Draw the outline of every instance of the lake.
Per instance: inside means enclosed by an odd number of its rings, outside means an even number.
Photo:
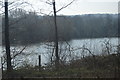
[[[83,56],[85,56],[95,54],[93,55],[107,54],[106,48],[107,49],[111,50],[110,51],[110,53],[116,53],[117,49],[117,47],[119,39],[117,38],[95,38],[93,39],[82,39],[72,40],[68,42],[59,42],[59,47],[60,51],[59,49],[60,55],[61,57],[66,56],[66,59],[67,61],[74,58],[74,59],[81,58]],[[26,62],[27,64],[27,62],[34,65],[38,65],[38,55],[41,55],[41,59],[42,65],[47,64],[45,63],[50,62],[50,57],[52,56],[52,52],[54,56],[54,43],[52,42],[47,42],[45,43],[40,43],[32,45],[27,46],[25,50],[23,52],[27,55],[23,56],[25,55],[20,55],[15,59],[13,60],[18,61],[19,65],[21,65],[22,61],[28,60]],[[14,53],[11,54],[15,54],[15,51],[18,52],[20,52],[23,48],[25,46],[12,46],[11,49]],[[2,47],[0,47],[0,52],[1,52],[0,56],[4,55],[2,53]],[[89,53],[89,51],[92,53],[92,54]],[[54,60],[54,57],[53,58]]]

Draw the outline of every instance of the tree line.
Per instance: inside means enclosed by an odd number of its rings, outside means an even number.
[[[94,38],[112,37],[117,37],[118,35],[118,15],[116,14],[87,14],[85,15],[66,16],[62,15],[57,16],[58,35],[59,41],[61,41],[67,40],[68,41],[74,39]],[[29,12],[29,13],[21,9],[16,9],[18,10],[11,11],[9,16],[10,26],[10,38],[11,44],[32,44],[37,43],[50,41],[54,41],[55,38],[54,33],[55,32],[54,25],[54,20],[53,16],[41,16],[34,12]],[[3,34],[4,32],[4,21],[3,22]],[[4,20],[4,16],[3,15],[3,20]],[[4,35],[3,36],[4,38]]]

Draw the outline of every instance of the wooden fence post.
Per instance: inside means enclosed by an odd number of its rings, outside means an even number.
[[[39,57],[39,71],[41,71],[41,55],[39,55],[38,59]]]

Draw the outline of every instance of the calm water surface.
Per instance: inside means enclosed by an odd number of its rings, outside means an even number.
[[[84,47],[88,49],[94,54],[102,54],[104,50],[106,45],[104,44],[108,42],[109,42],[109,45],[107,45],[111,48],[110,52],[111,50],[111,53],[115,53],[117,48],[116,47],[118,44],[118,38],[99,38],[95,39],[84,39],[72,40],[68,42],[60,42],[59,45],[60,45],[59,48],[61,48],[61,52],[65,54],[69,53],[68,47],[69,48],[70,45],[70,50],[72,51],[71,54],[71,56],[74,56],[81,57],[82,55],[89,55],[89,52],[88,51],[84,51],[84,54],[83,53],[83,49],[79,49],[83,47]],[[27,54],[29,53],[30,55],[23,56],[17,57],[17,59],[26,60],[27,60],[31,63],[35,65],[38,63],[38,55],[41,55],[42,60],[42,64],[44,64],[50,61],[49,55],[50,57],[51,55],[50,51],[51,53],[52,51],[53,45],[53,43],[39,43],[37,44],[27,46],[25,50],[23,52]],[[14,48],[12,45],[11,50],[15,48],[16,47],[17,52],[18,51],[22,50],[23,46],[16,46]],[[0,49],[0,58],[3,55],[2,48],[1,46]],[[52,45],[51,47],[48,47],[48,45]],[[64,51],[67,49],[68,51]],[[44,44],[48,44],[46,45]]]

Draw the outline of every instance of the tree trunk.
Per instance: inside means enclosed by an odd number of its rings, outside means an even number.
[[[5,0],[5,46],[6,50],[7,62],[7,76],[10,77],[12,71],[11,58],[10,51],[10,47],[9,34],[9,26],[8,13],[8,2],[9,1]]]
[[[59,68],[59,59],[58,46],[58,33],[57,26],[56,15],[56,11],[55,0],[53,0],[53,6],[54,14],[54,18],[55,30],[55,54],[56,58],[55,62],[55,66],[58,71]]]

